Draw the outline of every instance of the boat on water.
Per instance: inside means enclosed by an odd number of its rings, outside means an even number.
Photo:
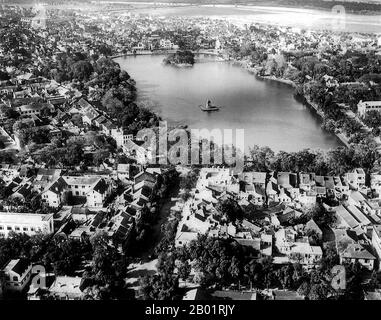
[[[208,100],[205,105],[206,106],[200,105],[199,106],[202,111],[210,112],[213,111],[217,111],[221,108],[220,107],[212,105],[210,100]]]

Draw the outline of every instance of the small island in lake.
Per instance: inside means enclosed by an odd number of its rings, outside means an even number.
[[[165,59],[164,57],[163,63],[166,64],[174,65],[180,67],[182,67],[193,66],[195,62],[194,55],[194,53],[188,50],[182,51],[181,52],[180,50],[175,53],[168,55]]]

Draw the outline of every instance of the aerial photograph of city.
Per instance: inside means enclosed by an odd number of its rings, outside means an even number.
[[[145,307],[140,316],[161,316],[165,320],[186,315],[232,316],[242,300],[315,300],[381,300],[381,0],[122,0],[116,1],[84,0],[0,0],[0,302],[42,300],[116,300]]]

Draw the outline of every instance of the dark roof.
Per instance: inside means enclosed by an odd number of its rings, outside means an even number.
[[[139,197],[137,201],[136,200],[136,204],[140,206],[144,206],[148,201],[143,198]]]
[[[64,179],[61,177],[60,176],[49,188],[49,190],[57,194],[59,194],[63,192],[68,186]]]
[[[130,217],[124,217],[120,223],[120,225],[126,228],[129,228],[131,225],[133,221],[134,220]]]
[[[242,239],[236,238],[238,239],[235,239],[239,244],[246,247],[250,247],[258,251],[260,251],[261,247],[261,243],[260,239]]]
[[[19,259],[17,263],[16,263],[12,269],[12,271],[20,275],[20,276],[26,271],[29,266],[29,264],[27,260],[25,259]]]
[[[32,191],[33,187],[30,185],[24,185],[15,192],[21,195],[25,198],[32,193]]]
[[[94,186],[93,190],[99,192],[97,193],[103,194],[105,193],[108,187],[108,186],[104,179],[100,179],[102,180],[99,180],[97,184]]]
[[[38,169],[37,175],[50,176],[56,175],[56,174],[61,172],[61,170],[59,169],[51,169],[42,168]]]
[[[22,181],[23,180],[19,177],[15,177],[13,180],[14,183],[20,184]]]
[[[145,180],[149,181],[153,183],[156,183],[156,179],[155,175],[152,174],[148,172],[142,172],[138,174],[134,177],[134,181],[136,185],[138,183]]]
[[[78,103],[81,107],[85,109],[85,108],[90,107],[91,107],[91,104],[86,101],[85,99],[81,98],[78,102]]]
[[[91,224],[91,226],[96,227],[100,225],[104,218],[106,214],[106,213],[101,211],[97,213],[94,218]]]
[[[131,214],[129,215],[135,216],[136,214],[137,209],[136,211],[136,209],[130,206],[129,205],[126,209],[126,213]]]
[[[140,190],[139,188],[141,195],[142,195],[148,198],[151,196],[152,190],[151,188],[147,186],[143,186]]]

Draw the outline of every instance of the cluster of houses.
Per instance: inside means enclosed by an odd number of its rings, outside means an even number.
[[[51,235],[68,239],[82,240],[89,237],[98,232],[105,232],[116,246],[121,249],[128,244],[134,227],[141,217],[143,209],[155,213],[157,209],[155,195],[165,189],[160,182],[159,176],[172,169],[148,168],[133,175],[132,165],[123,165],[119,164],[114,171],[103,175],[97,174],[68,175],[62,169],[38,169],[37,173],[28,178],[29,182],[45,204],[51,213],[29,213],[19,212],[18,207],[10,208],[0,212],[0,235],[7,238],[10,233],[24,233],[30,236],[41,234]],[[2,289],[7,291],[22,292],[36,273],[32,271],[32,265],[27,263],[22,259],[16,259],[3,266],[1,274],[4,281]],[[81,277],[57,277],[44,290],[59,299],[75,299],[80,297],[82,293],[79,288]],[[21,169],[2,165],[2,170],[9,172],[8,179],[12,173],[13,180],[21,178],[17,175]],[[35,288],[31,285],[29,299],[38,299],[41,287]],[[116,182],[124,184],[122,189],[115,188]],[[112,196],[112,201],[107,202],[108,196]],[[121,169],[121,177],[117,174]]]
[[[142,165],[150,160],[151,152],[142,146],[143,142],[135,139],[134,135],[117,126],[114,120],[109,118],[106,114],[94,105],[83,98],[81,93],[69,85],[62,85],[52,80],[48,80],[42,77],[32,78],[30,74],[23,74],[9,81],[0,81],[0,117],[3,121],[0,132],[0,140],[4,141],[4,149],[21,149],[25,146],[20,137],[22,132],[17,128],[7,126],[7,117],[6,112],[13,111],[19,113],[19,122],[24,123],[23,127],[30,131],[44,131],[49,139],[74,136],[83,137],[88,130],[93,130],[102,135],[110,137],[115,140],[118,148],[122,148],[126,154]],[[86,146],[88,152],[93,152],[99,148],[94,144]],[[14,85],[8,85],[14,81]]]
[[[191,193],[191,197],[184,203],[178,202],[175,209],[181,212],[182,217],[178,226],[175,243],[178,247],[186,245],[201,234],[211,237],[228,238],[253,249],[253,256],[258,258],[269,256],[275,264],[299,263],[308,268],[316,266],[321,260],[325,246],[331,246],[336,249],[342,263],[347,262],[358,262],[367,270],[378,270],[381,250],[381,204],[379,184],[380,174],[371,174],[371,183],[366,182],[366,176],[361,167],[341,176],[318,176],[314,174],[308,174],[284,172],[273,173],[255,172],[244,172],[237,175],[232,170],[224,168],[202,168],[196,186]],[[244,216],[243,221],[229,222],[223,219],[217,204],[227,198],[235,199],[245,213],[249,209],[250,214]],[[330,226],[318,224],[319,219],[308,215],[317,202],[322,203],[328,215],[332,215],[334,223]],[[330,198],[336,205],[329,206],[321,200]]]

